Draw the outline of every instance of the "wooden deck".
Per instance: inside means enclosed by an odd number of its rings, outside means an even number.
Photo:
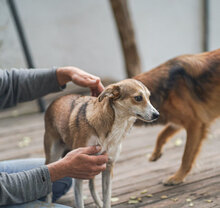
[[[123,150],[117,163],[114,170],[113,187],[113,198],[112,207],[124,207],[128,208],[132,207],[165,208],[181,208],[194,207],[199,208],[220,207],[220,138],[220,123],[218,120],[212,127],[208,138],[204,143],[202,150],[198,158],[195,166],[193,170],[188,176],[185,183],[179,186],[165,187],[162,184],[162,180],[167,178],[177,170],[180,164],[182,154],[185,142],[185,133],[181,132],[172,139],[166,146],[163,156],[156,162],[152,163],[148,162],[148,158],[153,149],[156,137],[162,126],[150,127],[134,127],[123,143]],[[43,135],[44,129],[43,114],[32,114],[11,118],[5,118],[0,120],[0,160],[35,157],[43,157]],[[73,190],[72,189],[63,197],[57,202],[66,205],[73,206]],[[85,180],[84,193],[86,207],[95,207],[91,199],[88,189],[87,183]],[[100,175],[97,178],[97,190],[101,191]],[[130,202],[131,204],[128,203],[130,197],[134,197],[136,199]],[[138,202],[135,197],[140,198]]]

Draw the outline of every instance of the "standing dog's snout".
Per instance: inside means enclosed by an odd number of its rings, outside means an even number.
[[[158,119],[160,115],[159,112],[154,112],[152,115],[152,120],[154,120]]]

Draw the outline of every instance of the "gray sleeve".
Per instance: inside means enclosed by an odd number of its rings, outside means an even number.
[[[36,200],[46,195],[51,192],[52,188],[52,183],[51,183],[49,171],[46,165],[42,166],[42,167],[22,172],[10,174],[4,173],[0,173],[0,206],[4,205],[15,204],[23,203],[31,201]]]
[[[65,87],[60,87],[57,80],[56,73],[56,68],[52,69],[18,69],[4,70],[0,70],[0,109],[11,107],[15,105],[20,102],[29,101],[41,97],[49,93],[56,92],[61,90]]]

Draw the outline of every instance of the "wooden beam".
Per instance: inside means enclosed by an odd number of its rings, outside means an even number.
[[[124,56],[126,68],[127,76],[130,78],[140,73],[141,71],[141,65],[140,58],[138,52],[138,50],[136,44],[134,31],[132,23],[130,16],[129,11],[127,0],[110,0],[110,2],[114,16],[118,30],[120,38]]]

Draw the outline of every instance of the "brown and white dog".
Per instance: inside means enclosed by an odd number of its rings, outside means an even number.
[[[106,169],[102,174],[103,204],[95,191],[94,180],[90,180],[89,185],[92,196],[97,206],[106,208],[111,206],[111,175],[112,167],[120,154],[122,140],[133,125],[137,117],[138,118],[144,121],[152,121],[158,118],[159,114],[157,110],[152,106],[149,100],[150,93],[146,87],[139,81],[132,79],[128,79],[114,84],[110,85],[100,94],[98,98],[89,96],[69,95],[61,97],[52,103],[45,114],[45,131],[44,142],[46,158],[46,164],[50,163],[59,159],[65,151],[90,145],[95,145],[99,144],[102,148],[102,152],[106,151],[109,157],[109,161]],[[75,204],[77,208],[85,207],[84,206],[82,195],[82,180],[76,179],[75,182]]]
[[[181,165],[178,171],[174,175],[164,182],[165,185],[173,185],[181,183],[191,169],[202,143],[206,136],[208,128],[210,127],[211,122],[220,116],[220,49],[214,51],[193,55],[185,55],[174,58],[147,72],[136,76],[135,79],[140,81],[147,86],[151,93],[150,99],[152,104],[160,113],[160,117],[154,124],[166,124],[165,128],[160,133],[157,139],[156,146],[150,158],[150,161],[156,161],[161,155],[164,144],[176,133],[181,129],[185,129],[187,134],[187,139]]]

